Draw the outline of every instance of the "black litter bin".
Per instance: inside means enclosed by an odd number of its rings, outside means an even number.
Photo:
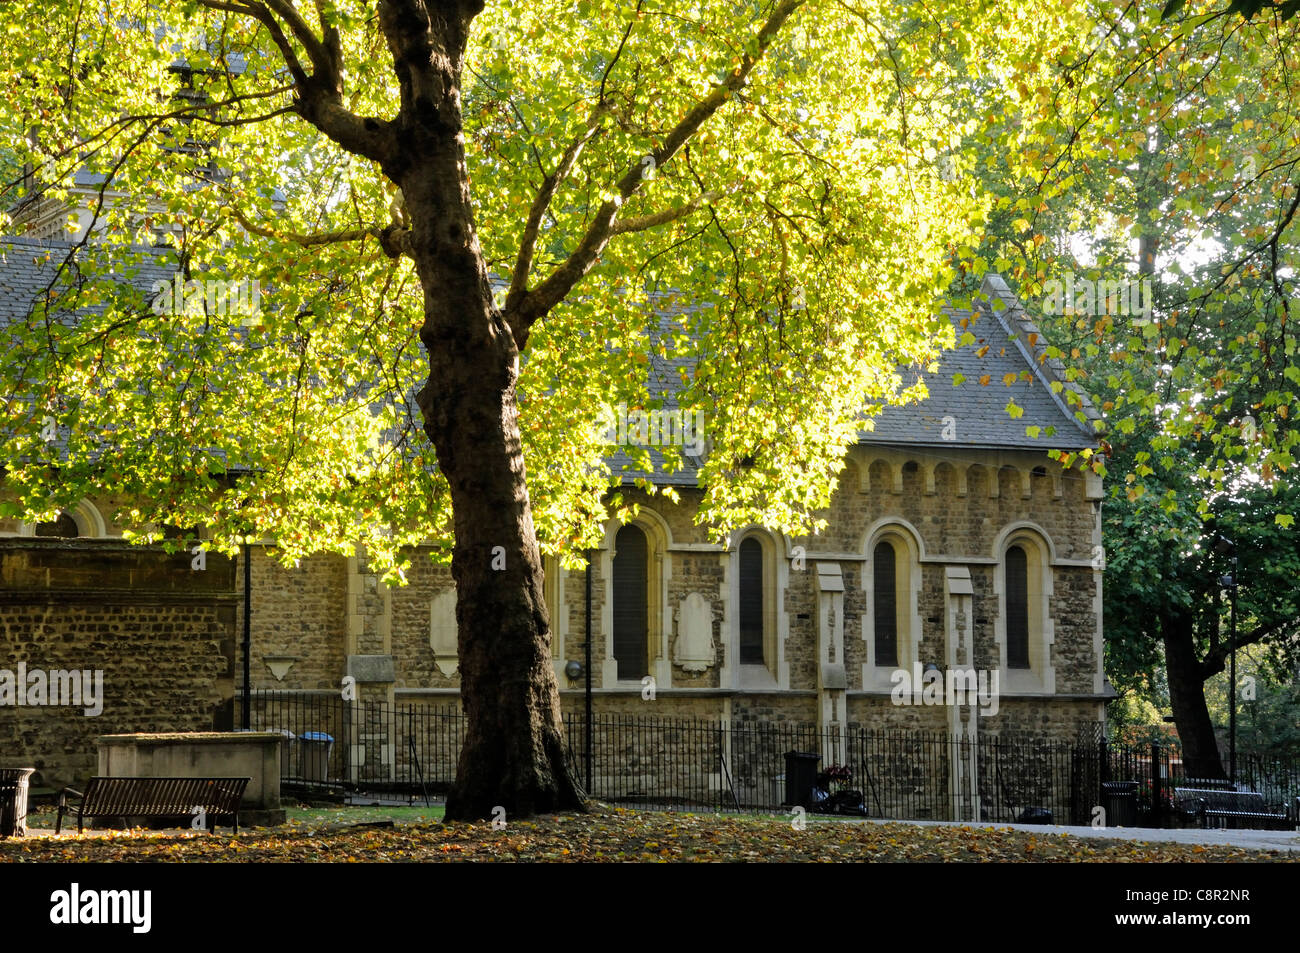
[[[0,839],[16,836],[25,836],[27,832],[26,823],[27,805],[30,776],[34,773],[35,768],[23,768],[19,769],[0,769]]]
[[[811,808],[812,796],[820,755],[806,752],[788,751],[785,755],[785,806],[801,806],[807,809]]]
[[[1114,826],[1133,827],[1137,826],[1138,803],[1138,781],[1112,781],[1101,783],[1106,826]]]
[[[327,782],[330,755],[335,739],[329,734],[322,732],[306,732],[298,736],[301,765],[300,776],[306,781]]]

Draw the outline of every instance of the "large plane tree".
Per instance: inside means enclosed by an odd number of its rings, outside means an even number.
[[[1004,14],[992,12],[979,48],[960,28],[961,8],[787,0],[717,4],[639,0],[483,4],[472,0],[179,0],[21,0],[0,10],[0,81],[8,203],[18,224],[44,222],[64,204],[82,210],[73,243],[6,251],[45,258],[49,282],[25,321],[5,328],[5,506],[34,519],[87,495],[110,499],[147,540],[151,526],[203,526],[213,548],[271,536],[283,561],[359,546],[397,582],[418,543],[450,559],[457,592],[461,696],[469,725],[447,816],[486,817],[499,804],[511,815],[576,806],[581,797],[565,766],[540,554],[574,558],[627,509],[599,436],[605,406],[651,407],[648,372],[669,357],[681,407],[707,414],[701,519],[717,537],[750,521],[799,532],[815,527],[862,414],[910,382],[894,369],[925,365],[952,331],[935,306],[981,203],[961,173],[958,133],[976,118],[946,112],[944,90],[973,74],[996,84]],[[1032,72],[1035,37],[1012,44]],[[159,269],[178,272],[174,283],[148,281]]]

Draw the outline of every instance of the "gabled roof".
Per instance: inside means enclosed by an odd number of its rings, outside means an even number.
[[[1098,447],[1097,425],[1102,420],[1085,394],[1067,379],[1065,366],[1057,359],[1047,357],[1048,342],[1001,277],[991,273],[984,278],[980,298],[970,312],[943,309],[954,325],[959,346],[942,354],[938,372],[917,374],[925,383],[930,396],[916,404],[886,407],[874,422],[874,430],[861,433],[860,443],[993,449],[1072,450]],[[1007,408],[1011,401],[1024,412],[1014,418]],[[968,331],[976,342],[959,344]]]

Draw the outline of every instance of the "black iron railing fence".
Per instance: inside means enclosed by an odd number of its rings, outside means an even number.
[[[1106,799],[1102,782],[1135,781],[1137,825],[1164,826],[1173,823],[1173,790],[1186,781],[1176,746],[1123,746],[1106,743],[1099,726],[1091,726],[1070,742],[1018,734],[982,734],[975,740],[942,732],[872,729],[850,724],[841,737],[807,724],[734,722],[609,714],[595,715],[589,727],[581,712],[565,716],[566,748],[576,778],[586,779],[587,732],[591,731],[591,796],[608,802],[657,808],[720,811],[786,811],[786,751],[808,752],[846,763],[853,772],[852,787],[861,791],[868,817],[1003,822],[1026,820],[1094,824]],[[254,692],[249,709],[252,729],[286,731],[281,777],[288,785],[308,784],[429,796],[445,793],[453,781],[465,730],[464,716],[454,702],[396,704],[344,701],[337,692]],[[1238,781],[1263,794],[1270,805],[1288,811],[1300,795],[1300,762],[1238,754]]]

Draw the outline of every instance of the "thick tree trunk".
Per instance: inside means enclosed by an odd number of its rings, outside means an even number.
[[[511,335],[498,328],[500,347],[477,353],[444,347],[431,360],[429,432],[451,487],[456,539],[452,566],[456,588],[461,699],[467,718],[467,735],[459,760],[456,784],[447,802],[447,817],[454,819],[485,818],[503,807],[506,818],[581,806],[581,799],[566,767],[558,691],[551,658],[548,614],[543,599],[543,578],[528,496],[517,420],[514,361],[505,357]]]
[[[1161,623],[1172,709],[1182,745],[1184,769],[1187,776],[1201,778],[1226,778],[1204,696],[1204,679],[1195,647],[1193,615],[1176,611],[1165,614],[1161,619]]]
[[[387,174],[401,186],[410,233],[409,248],[421,281],[426,311],[420,337],[428,352],[429,378],[419,398],[427,432],[451,491],[455,535],[452,572],[456,587],[461,700],[467,719],[467,734],[445,814],[452,819],[504,817],[581,807],[581,797],[566,764],[541,565],[527,488],[516,397],[519,357],[511,332],[494,301],[476,233],[463,147],[459,84],[467,28],[482,2],[430,4],[415,14],[395,3],[380,7],[402,84],[403,111],[398,134],[400,154],[384,166]]]
[[[558,690],[551,658],[548,614],[543,599],[543,577],[528,495],[516,404],[517,355],[511,335],[494,307],[481,262],[464,260],[464,270],[452,269],[446,258],[424,266],[437,277],[425,291],[427,321],[423,337],[429,353],[430,376],[421,397],[428,432],[451,490],[455,536],[452,567],[456,590],[461,699],[467,719],[467,735],[459,760],[457,780],[446,806],[451,819],[487,818],[500,806],[509,817],[581,806],[581,798],[567,769],[563,745]]]

